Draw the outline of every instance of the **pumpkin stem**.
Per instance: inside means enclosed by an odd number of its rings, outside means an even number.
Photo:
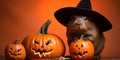
[[[40,29],[40,34],[47,34],[48,27],[51,22],[51,20],[48,20]]]
[[[16,44],[19,40],[20,39],[16,39],[12,44]]]

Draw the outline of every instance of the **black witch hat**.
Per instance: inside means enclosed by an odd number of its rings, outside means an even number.
[[[72,19],[69,18],[74,15],[82,15],[91,16],[93,19],[94,24],[96,24],[96,25],[100,30],[101,31],[103,32],[111,29],[112,28],[112,24],[108,21],[108,19],[104,17],[104,16],[97,12],[92,10],[90,0],[81,0],[81,1],[78,5],[77,7],[68,7],[62,8],[56,11],[54,14],[56,18],[59,22],[65,26],[67,26],[68,22]]]

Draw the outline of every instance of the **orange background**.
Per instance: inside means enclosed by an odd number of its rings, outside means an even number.
[[[51,26],[50,24],[49,28],[48,32],[51,33],[56,34],[61,37],[66,44],[66,55],[68,55],[69,54],[67,42],[66,33],[66,27],[65,27],[59,23],[57,21],[54,16],[54,12],[60,8],[65,7],[75,7],[78,3],[81,0],[0,0],[0,47],[0,56],[3,55],[4,55],[4,50],[6,45],[14,41],[15,39],[20,38],[21,41],[19,42],[22,42],[23,38],[28,35],[38,32],[42,24],[43,24],[49,19],[53,20],[52,21]],[[120,25],[119,27],[120,21],[119,22],[120,14],[120,10],[119,3],[120,5],[120,0],[91,0],[93,9],[94,10],[102,14],[107,17],[112,24],[113,26],[112,30],[105,32],[104,33],[106,40],[105,46],[104,50],[101,55],[104,57],[120,57],[120,46],[119,48],[120,42],[119,37],[120,37],[119,33],[120,29]]]

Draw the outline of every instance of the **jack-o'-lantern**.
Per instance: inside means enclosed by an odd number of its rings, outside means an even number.
[[[84,59],[82,60],[86,59],[90,59],[93,58],[94,54],[94,46],[91,41],[88,40],[79,39],[72,41],[70,44],[70,49],[69,47],[70,52],[70,56],[74,59],[82,59],[80,60]]]
[[[52,58],[56,58],[64,55],[65,53],[65,46],[62,40],[56,35],[52,34],[48,34],[47,31],[48,25],[49,25],[51,21],[49,19],[41,28],[40,33],[36,34],[33,34],[26,37],[23,41],[23,45],[25,46],[27,53],[27,58],[30,59],[43,59]]]
[[[24,60],[26,57],[26,52],[24,46],[22,44],[18,44],[17,41],[19,40],[14,41],[12,44],[10,44],[8,45],[5,50],[5,55],[7,60]]]

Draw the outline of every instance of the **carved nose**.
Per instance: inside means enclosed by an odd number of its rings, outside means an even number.
[[[40,47],[39,49],[42,51],[45,50],[43,45],[41,46]]]
[[[42,44],[41,48],[44,48]]]

